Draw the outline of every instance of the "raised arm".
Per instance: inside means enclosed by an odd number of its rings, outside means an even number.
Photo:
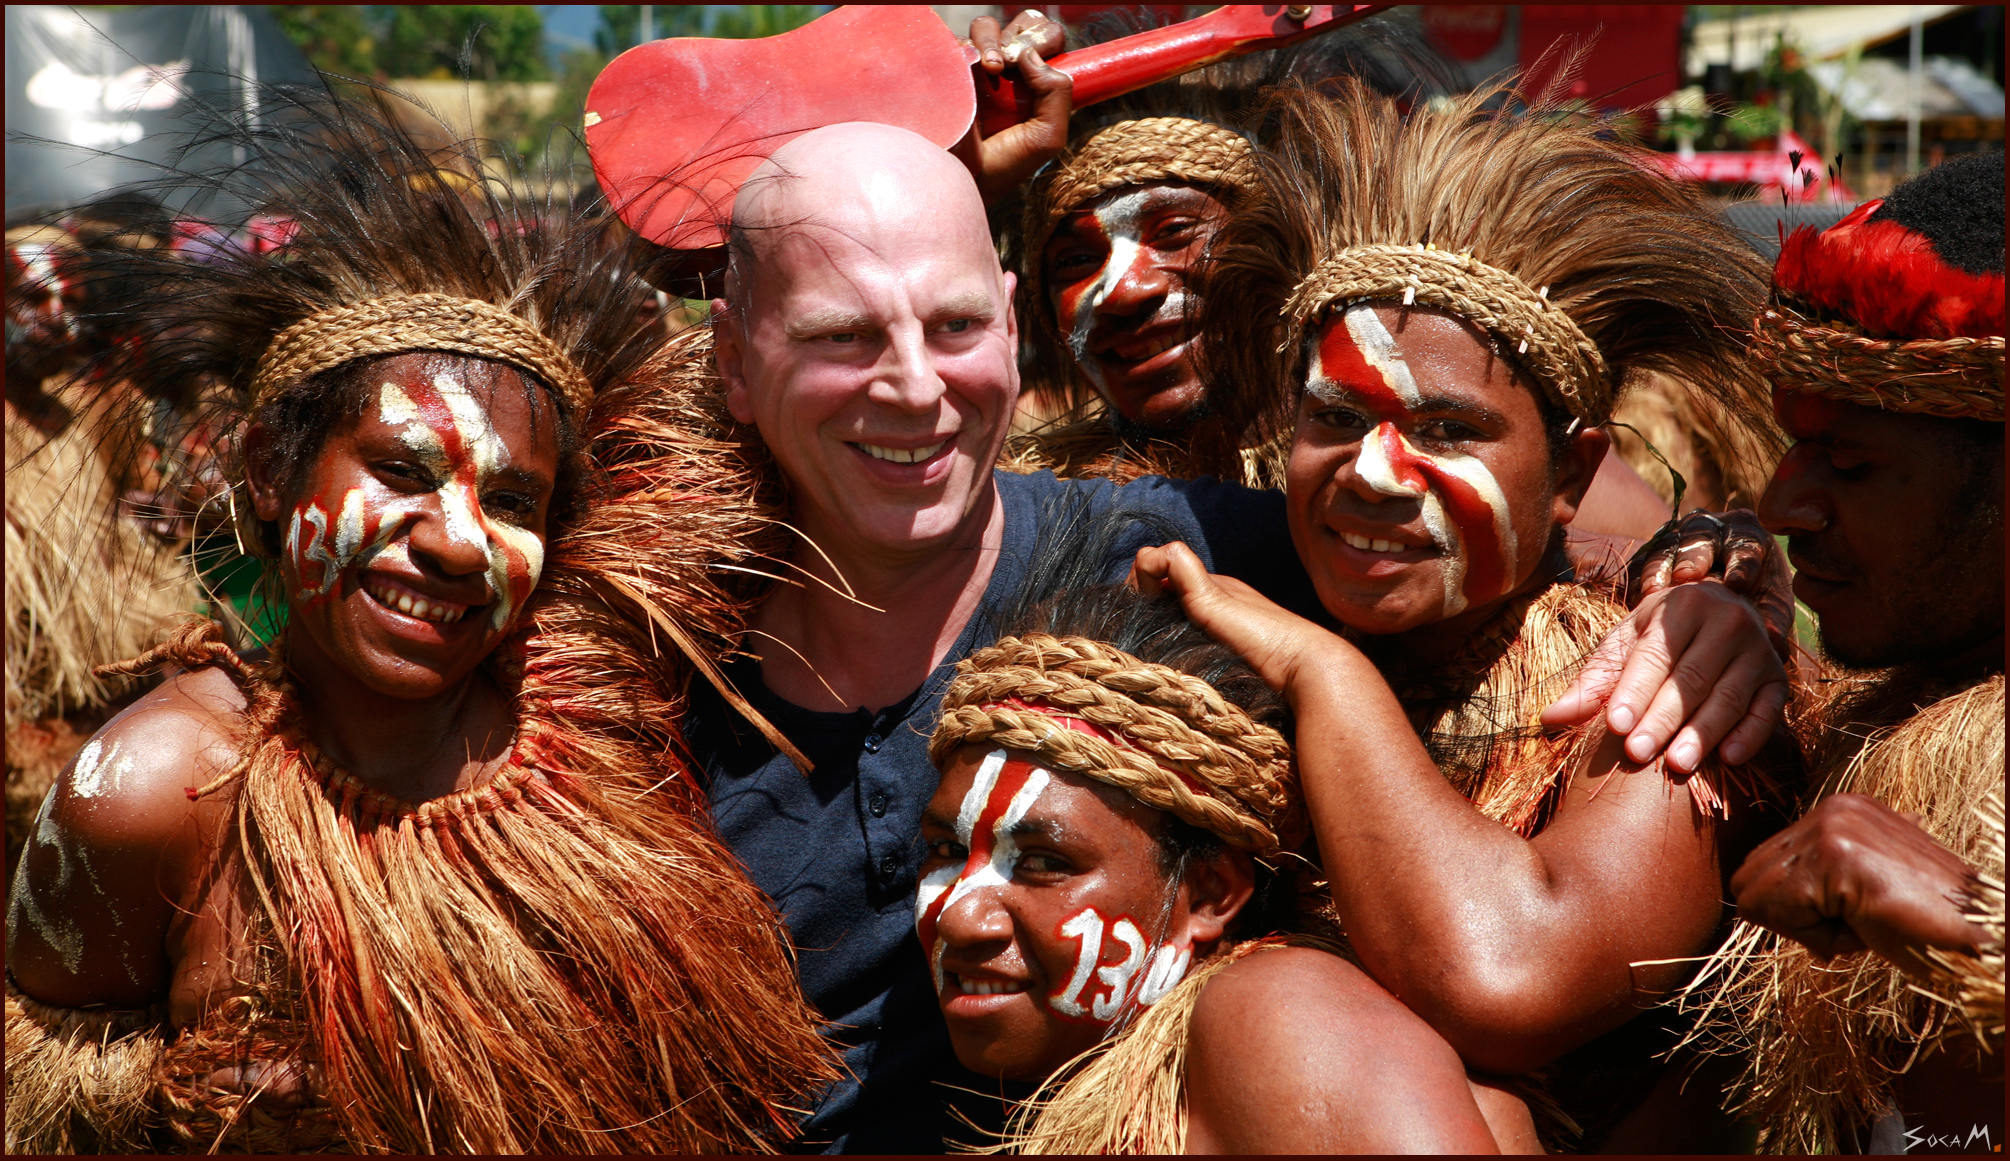
[[[1236,649],[1287,696],[1295,710],[1301,779],[1336,907],[1364,968],[1450,1042],[1471,1067],[1515,1074],[1538,1067],[1633,1017],[1643,1001],[1678,984],[1688,964],[1633,968],[1635,962],[1692,956],[1702,951],[1723,917],[1718,824],[1698,813],[1684,784],[1626,762],[1617,737],[1605,738],[1579,773],[1549,826],[1528,840],[1484,816],[1442,778],[1377,669],[1344,640],[1274,606],[1238,581],[1207,575],[1187,548],[1177,545],[1139,554],[1141,579],[1156,573],[1181,599],[1193,620]]]

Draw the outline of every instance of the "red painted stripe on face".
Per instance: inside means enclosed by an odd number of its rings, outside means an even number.
[[[425,423],[440,438],[442,450],[458,482],[472,499],[472,514],[484,533],[491,550],[504,553],[510,608],[520,616],[533,585],[527,559],[501,536],[480,501],[480,483],[477,464],[460,431],[449,406],[431,382],[416,381],[403,387]]]
[[[1327,326],[1318,349],[1321,375],[1332,383],[1344,385],[1354,392],[1379,420],[1388,421],[1407,415],[1407,409],[1400,396],[1388,382],[1385,373],[1366,358],[1342,319],[1336,313]]]
[[[957,878],[924,911],[916,923],[917,933],[923,948],[931,954],[936,943],[939,917],[955,893],[957,885],[990,863],[995,855],[997,823],[1038,767],[1020,758],[1009,758],[1004,764],[968,836],[958,836],[967,843],[968,852],[965,863]]]
[[[1449,473],[1427,457],[1418,457],[1416,463],[1440,498],[1446,512],[1459,531],[1467,567],[1462,586],[1469,604],[1490,600],[1508,591],[1508,569],[1492,506],[1482,494],[1465,480]]]

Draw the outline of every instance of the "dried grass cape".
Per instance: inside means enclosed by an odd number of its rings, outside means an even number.
[[[303,223],[283,261],[189,270],[147,269],[164,325],[148,373],[163,391],[211,375],[232,387],[239,421],[260,352],[279,330],[320,310],[398,293],[439,292],[498,305],[543,331],[598,391],[591,412],[569,417],[586,445],[586,503],[553,531],[528,630],[491,657],[499,680],[515,693],[519,727],[511,761],[493,783],[414,805],[366,791],[302,739],[282,640],[266,664],[242,662],[200,623],[126,667],[215,664],[245,690],[244,764],[222,783],[236,822],[214,853],[217,874],[236,876],[248,921],[234,932],[235,993],[212,1001],[195,1028],[169,1029],[160,1012],[56,1011],[9,990],[7,1136],[10,1150],[303,1150],[640,1153],[772,1150],[792,1132],[791,1107],[835,1074],[772,908],[709,829],[678,731],[688,664],[732,640],[741,611],[710,566],[762,550],[768,515],[756,453],[731,441],[709,387],[707,338],[697,332],[668,343],[634,323],[643,286],[588,222],[554,226],[556,206],[521,203],[498,182],[470,183],[447,167],[483,172],[475,143],[429,153],[359,110],[304,96],[265,116],[263,129],[225,128],[278,178],[266,193]],[[285,1114],[206,1082],[212,1070],[248,1060],[286,1061],[317,1077],[329,1104]]]
[[[1264,436],[1251,427],[1240,392],[1212,392],[1205,405],[1224,419],[1214,427],[1236,436],[1200,441],[1128,433],[1112,422],[1112,412],[1070,355],[1068,338],[1054,317],[1043,275],[1043,245],[1060,219],[1108,191],[1164,179],[1205,188],[1234,212],[1257,190],[1253,153],[1270,131],[1261,118],[1264,93],[1295,79],[1310,82],[1343,75],[1361,77],[1377,91],[1395,93],[1417,85],[1427,91],[1450,92],[1456,80],[1441,58],[1409,26],[1370,20],[1299,46],[1223,62],[1109,101],[1071,120],[1069,150],[1029,183],[1021,203],[1003,207],[1005,254],[1019,274],[1015,306],[1024,329],[1022,415],[1033,415],[1033,425],[1009,438],[999,466],[1018,473],[1050,469],[1062,477],[1101,477],[1124,481],[1154,474],[1186,479],[1207,475],[1253,487],[1282,488],[1290,428]],[[1113,22],[1101,32],[1119,36],[1139,29]]]
[[[1695,1042],[1716,1053],[1744,1057],[1744,1068],[1730,1091],[1730,1109],[1759,1123],[1761,1151],[1782,1154],[1828,1153],[1863,1145],[1860,1133],[1889,1110],[1897,1077],[1952,1032],[1973,1035],[1985,1052],[2002,1051],[2004,993],[2002,780],[2005,758],[2005,683],[2000,674],[1962,688],[1914,670],[1902,668],[1838,681],[1800,707],[1793,723],[1810,757],[1814,801],[1833,793],[1869,794],[1898,812],[1918,812],[1932,837],[1979,871],[1980,887],[1971,917],[1997,936],[1996,948],[1978,957],[1937,954],[1941,974],[1923,986],[1883,957],[1865,951],[1822,963],[1796,942],[1741,922],[1685,993],[1684,1002],[1701,1015]]]

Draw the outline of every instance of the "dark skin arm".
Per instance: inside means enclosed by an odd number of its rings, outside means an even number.
[[[1648,1001],[1680,983],[1691,964],[1632,964],[1694,956],[1704,950],[1723,918],[1718,826],[1695,809],[1685,785],[1627,762],[1616,738],[1608,736],[1571,784],[1550,826],[1529,840],[1486,818],[1443,779],[1374,664],[1344,640],[1275,606],[1238,581],[1209,575],[1191,549],[1176,544],[1140,552],[1136,571],[1142,585],[1162,584],[1176,593],[1194,622],[1234,649],[1286,696],[1294,708],[1301,779],[1336,906],[1364,969],[1436,1030],[1477,1070],[1508,1075],[1529,1071],[1627,1021]],[[1724,617],[1751,606],[1726,594]],[[1749,803],[1733,799],[1733,818],[1752,814]]]
[[[1012,69],[1036,96],[1033,118],[986,139],[975,122],[967,136],[950,151],[972,171],[986,206],[1005,198],[1066,147],[1069,118],[1072,111],[1072,78],[1046,64],[1044,59],[1063,51],[1066,28],[1037,11],[1026,9],[1001,28],[996,19],[985,15],[974,19],[966,42],[980,52],[978,68],[993,77]]]
[[[1195,1006],[1186,1064],[1189,1154],[1238,1153],[1432,1153],[1491,1154],[1499,1152],[1457,1056],[1446,1042],[1358,969],[1336,956],[1304,947],[1256,951],[1208,981]]]
[[[1741,918],[1796,940],[1823,958],[1870,949],[1913,974],[1926,975],[1929,969],[1920,952],[1931,947],[1973,953],[1987,935],[1963,916],[1963,901],[1976,886],[1974,870],[1918,826],[1917,817],[1898,813],[1871,797],[1840,793],[1824,799],[1799,820],[1755,848],[1730,881]]]
[[[107,723],[58,779],[22,857],[10,897],[8,965],[19,987],[32,997],[57,1007],[141,1008],[170,999],[181,944],[212,844],[226,820],[227,807],[215,798],[192,804],[186,788],[207,782],[235,760],[224,718],[244,704],[233,683],[212,669],[173,678]],[[175,997],[171,1020],[193,1018],[196,997]]]

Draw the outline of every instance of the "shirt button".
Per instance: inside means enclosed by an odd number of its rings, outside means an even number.
[[[871,733],[864,738],[863,747],[868,754],[876,754],[879,750],[883,740],[879,733]]]
[[[869,801],[869,808],[874,817],[883,817],[886,811],[887,801],[886,796],[882,794],[875,794]]]
[[[889,855],[882,859],[880,866],[880,870],[883,876],[891,877],[899,869],[899,863],[896,857]]]

